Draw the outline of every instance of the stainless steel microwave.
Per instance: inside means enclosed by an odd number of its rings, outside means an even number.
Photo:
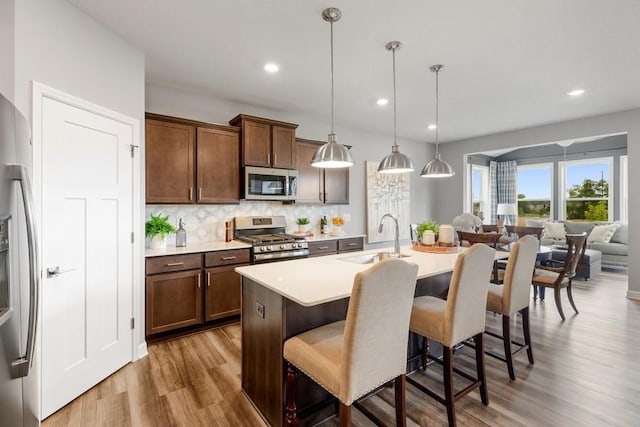
[[[247,200],[295,200],[297,190],[298,170],[292,170],[256,167],[245,167],[245,185],[244,198]]]

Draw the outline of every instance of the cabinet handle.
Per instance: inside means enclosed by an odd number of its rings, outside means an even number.
[[[167,263],[166,266],[168,267],[172,267],[184,265],[184,262],[176,262],[174,263]]]
[[[201,288],[201,276],[200,272],[197,276],[197,287],[200,288]]]
[[[327,249],[330,247],[328,246],[320,246],[317,248],[321,250],[325,249]]]
[[[347,246],[355,246],[358,244],[356,243],[348,243]]]
[[[274,159],[273,161],[274,165],[277,164],[277,154],[274,154]]]
[[[202,190],[201,186],[198,190],[198,200],[199,202],[202,198]]]
[[[225,261],[232,260],[236,259],[238,257],[234,256],[229,256],[225,257],[221,257],[221,260]]]
[[[270,164],[271,164],[271,157],[270,153],[267,153],[267,163]]]
[[[210,274],[212,273],[208,272],[207,273],[207,287],[210,287]]]
[[[193,198],[193,189],[191,186],[189,189],[189,200],[190,202]]]

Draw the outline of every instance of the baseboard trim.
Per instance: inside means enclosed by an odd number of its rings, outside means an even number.
[[[148,343],[144,342],[140,344],[139,343],[137,350],[136,359],[134,360],[139,360],[147,356],[148,356],[147,345],[147,344]]]
[[[636,291],[628,290],[627,293],[627,298],[636,300],[640,300],[640,291]]]

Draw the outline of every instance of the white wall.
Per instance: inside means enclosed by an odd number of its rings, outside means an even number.
[[[141,125],[140,142],[144,143],[144,54],[64,0],[20,0],[15,2],[15,104],[31,122],[32,110],[32,81],[36,81],[139,120]],[[138,310],[144,315],[144,282],[141,276],[133,279],[138,280],[140,292],[136,297]],[[136,270],[144,275],[144,245],[141,240],[137,248],[140,259]],[[138,343],[144,345],[144,316],[139,319]],[[144,216],[144,202],[142,193],[140,218]],[[140,155],[140,170],[144,172],[144,160]],[[138,235],[144,235],[142,221],[138,230]]]
[[[14,6],[14,0],[0,0],[0,93],[13,102],[14,98]]]
[[[435,200],[438,201],[435,216],[438,221],[446,221],[461,213],[463,208],[463,163],[465,154],[511,147],[516,147],[593,136],[628,132],[629,183],[640,182],[640,168],[633,167],[640,165],[640,109],[633,110],[569,121],[469,139],[440,145],[440,150],[444,159],[450,163],[456,172],[454,177],[437,182],[434,191]],[[632,213],[640,212],[640,193],[629,191],[629,210],[630,214],[629,229],[630,233],[629,254],[629,296],[640,298],[640,218]]]
[[[146,111],[208,122],[225,124],[239,113],[244,113],[299,124],[296,135],[302,138],[326,141],[330,121],[296,112],[277,111],[246,104],[235,103],[210,96],[202,95],[156,85],[147,84],[146,93]],[[352,151],[356,164],[350,169],[350,204],[346,206],[334,206],[338,214],[350,213],[353,220],[345,225],[345,231],[350,234],[366,234],[365,160],[379,161],[390,152],[393,141],[393,136],[382,135],[342,126],[338,123],[335,128],[339,143],[352,146]],[[432,186],[431,181],[420,177],[419,172],[428,159],[432,157],[432,145],[425,142],[399,140],[400,150],[414,161],[417,171],[411,174],[411,188],[410,221],[416,222],[431,218],[433,214],[431,202]],[[318,215],[330,208],[310,208],[312,217]],[[392,132],[392,115],[390,110],[389,115],[390,132]]]

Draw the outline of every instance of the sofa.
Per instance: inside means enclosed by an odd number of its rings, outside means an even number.
[[[578,276],[588,279],[600,271],[600,264],[607,267],[628,267],[628,225],[620,223],[600,223],[565,221],[530,221],[526,225],[533,226],[544,226],[541,244],[547,246],[556,246],[552,255],[553,260],[563,260],[565,254],[560,247],[565,244],[564,234],[575,234],[586,232],[588,237],[585,256],[578,270]],[[613,226],[614,231],[608,230],[611,235],[607,235],[606,227],[598,227],[597,232],[602,236],[592,236],[596,226]]]

